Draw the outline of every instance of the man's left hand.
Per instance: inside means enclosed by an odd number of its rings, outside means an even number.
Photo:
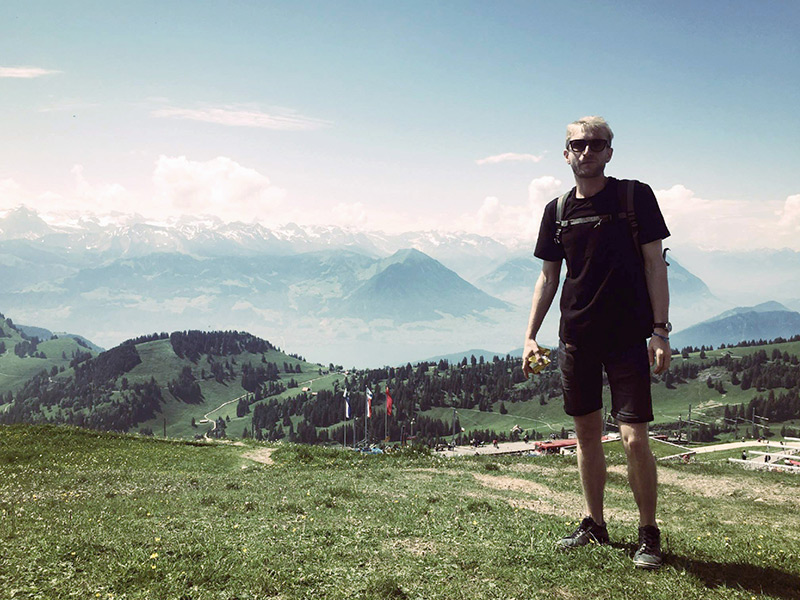
[[[655,364],[654,374],[659,374],[665,371],[669,368],[671,360],[671,350],[669,342],[664,340],[657,336],[653,335],[650,339],[648,346],[649,363],[651,367]]]

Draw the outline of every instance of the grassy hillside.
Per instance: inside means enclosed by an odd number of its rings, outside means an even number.
[[[230,428],[232,436],[240,437],[250,421],[250,416],[236,417],[239,400],[250,402],[254,396],[244,386],[254,389],[255,379],[251,377],[249,385],[244,383],[244,372],[261,370],[258,381],[286,390],[267,397],[279,401],[300,394],[304,388],[311,388],[309,396],[322,389],[331,389],[344,376],[279,351],[263,340],[239,332],[190,332],[164,339],[159,336],[149,336],[110,350],[58,373],[29,380],[24,389],[15,394],[13,404],[6,404],[5,422],[51,422],[84,425],[100,429],[139,431],[148,429],[163,435],[165,426],[167,436],[189,438],[203,434],[214,425],[203,421],[207,418],[212,421],[222,418]],[[38,350],[46,352],[69,340],[55,340],[38,345]],[[179,388],[174,387],[182,377],[186,384]]]
[[[306,599],[576,599],[800,599],[800,516],[796,508],[800,478],[789,474],[749,472],[720,461],[659,465],[661,488],[659,515],[666,555],[664,568],[657,572],[635,571],[631,562],[637,519],[619,449],[610,444],[607,514],[612,545],[556,553],[553,541],[573,529],[582,512],[574,457],[444,459],[423,454],[364,456],[354,452],[285,444],[272,451],[270,465],[246,457],[269,452],[264,446],[203,445],[50,427],[17,425],[0,427],[0,591],[3,598],[79,598]]]
[[[185,358],[179,358],[173,350],[169,340],[159,340],[137,345],[137,351],[143,361],[127,374],[129,381],[148,381],[152,375],[162,385],[165,401],[162,407],[162,412],[153,419],[140,424],[138,428],[150,428],[159,435],[163,434],[163,423],[166,418],[168,437],[190,438],[206,432],[210,425],[199,422],[207,416],[211,419],[223,418],[230,421],[228,437],[241,437],[245,427],[249,427],[251,418],[249,414],[242,417],[236,417],[237,400],[249,394],[241,385],[240,377],[221,383],[209,376],[198,381],[202,392],[203,401],[193,405],[176,399],[166,388],[166,383],[175,377],[185,366],[189,366],[200,379],[202,369],[209,371],[208,355],[204,355],[195,363]],[[323,371],[324,375],[320,375],[321,366],[297,359],[277,350],[271,350],[261,354],[243,353],[235,356],[239,372],[244,364],[256,366],[262,364],[262,356],[267,361],[282,364],[286,362],[295,367],[300,366],[302,373],[280,373],[279,380],[286,385],[293,378],[299,387],[290,389],[271,398],[282,399],[298,394],[303,387],[310,387],[314,390],[331,389],[334,382],[343,381],[344,375]],[[198,427],[190,426],[193,417]]]
[[[276,439],[293,431],[304,441],[314,442],[307,429],[337,440],[342,439],[343,398],[341,392],[346,387],[351,391],[351,406],[359,420],[357,436],[363,433],[364,388],[369,387],[376,393],[375,416],[370,423],[370,440],[385,439],[382,394],[388,384],[395,398],[395,413],[388,422],[390,439],[399,440],[401,432],[410,433],[412,417],[416,419],[416,432],[431,440],[451,433],[452,405],[458,405],[458,420],[469,438],[475,432],[493,431],[492,435],[507,436],[515,425],[544,436],[572,427],[571,419],[563,413],[558,375],[554,364],[545,374],[526,381],[521,375],[519,359],[453,364],[445,363],[359,371],[344,375],[290,356],[263,342],[259,350],[245,350],[246,340],[258,340],[247,334],[233,333],[241,342],[233,351],[176,352],[170,339],[143,338],[130,353],[122,346],[100,356],[114,373],[100,382],[95,374],[78,386],[75,369],[67,367],[60,374],[40,380],[22,401],[31,403],[30,409],[0,405],[9,422],[63,422],[105,429],[134,431],[147,430],[169,437],[192,438],[205,433],[212,425],[203,421],[223,419],[228,438],[241,438],[245,430],[253,434],[256,404],[250,406],[251,412],[238,417],[239,400],[249,395],[241,379],[246,367],[257,369],[272,363],[279,367],[273,383],[288,387],[283,393],[269,395],[261,404],[280,403],[283,408],[270,411],[269,422],[259,421],[257,434]],[[775,350],[794,356],[800,355],[800,341],[756,347],[734,348],[692,354],[687,357],[673,356],[673,370],[676,374],[683,365],[695,366],[695,374],[669,385],[660,380],[653,384],[655,424],[674,423],[691,415],[695,421],[720,424],[726,405],[747,405],[756,395],[768,392],[733,384],[731,371],[724,367],[713,367],[713,360],[727,356],[744,357],[764,349],[770,358]],[[20,359],[8,350],[0,359],[0,381],[16,381],[17,388],[46,364],[61,369],[74,352],[75,340],[64,338],[39,344],[36,351],[47,359],[28,357]],[[189,400],[171,386],[187,368],[197,392]],[[120,406],[139,406],[133,418],[118,414]],[[298,396],[303,388],[312,388],[300,404],[293,402],[289,411],[287,401]],[[781,365],[796,374],[793,378],[800,383],[800,366]],[[221,332],[195,333],[210,339],[230,333]],[[132,391],[134,387],[145,388],[152,379],[158,390]],[[338,390],[336,394],[321,394],[317,403],[314,392]],[[745,427],[723,435],[745,435]],[[782,423],[770,422],[774,434],[779,431]],[[606,406],[610,408],[610,394],[606,387]],[[716,387],[705,384],[709,376]],[[289,388],[291,379],[298,385]]]
[[[749,356],[762,349],[770,356],[775,349],[800,357],[800,342],[787,342],[761,346],[729,348],[705,352],[706,358],[700,358],[700,352],[692,352],[687,359],[675,354],[672,358],[673,369],[683,363],[707,366],[698,378],[675,384],[670,390],[663,382],[653,383],[652,389],[655,424],[669,423],[688,418],[690,407],[692,420],[711,423],[721,419],[725,405],[746,405],[755,395],[767,393],[753,389],[744,390],[731,382],[731,374],[727,370],[708,366],[715,359],[729,354],[735,357]],[[548,399],[547,404],[541,405],[538,399],[521,402],[502,402],[508,414],[500,414],[500,402],[493,403],[491,412],[461,408],[457,410],[459,422],[469,436],[470,431],[487,429],[508,433],[516,424],[526,430],[533,429],[546,436],[572,427],[572,419],[563,412],[561,396]],[[422,414],[451,423],[453,414],[452,407],[434,407]],[[709,388],[705,381],[708,376],[723,383],[724,393]],[[605,407],[610,411],[611,403],[610,389],[606,385],[603,390]],[[779,430],[783,422],[770,423],[773,432]],[[787,426],[796,426],[794,421],[786,421]],[[517,389],[524,389],[527,384],[518,384]]]
[[[67,369],[72,358],[80,353],[89,353],[96,356],[95,351],[81,345],[73,337],[62,337],[39,343],[36,348],[36,356],[27,355],[23,357],[17,356],[14,351],[16,345],[26,341],[18,330],[0,315],[0,328],[6,337],[0,337],[0,341],[6,346],[5,352],[0,352],[0,395],[19,390],[31,378],[42,371],[51,372],[54,366],[58,370],[63,368]]]

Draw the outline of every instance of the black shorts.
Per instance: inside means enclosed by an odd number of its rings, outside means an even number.
[[[559,365],[562,375],[565,412],[571,416],[583,416],[603,408],[602,393],[603,380],[602,371],[604,367],[608,378],[612,399],[612,408],[611,415],[620,422],[633,423],[645,423],[653,420],[650,369],[646,341],[621,350],[607,350],[592,348],[579,348],[572,344],[561,341],[559,345]]]

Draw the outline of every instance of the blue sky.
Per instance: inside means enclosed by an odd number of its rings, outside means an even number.
[[[800,49],[796,33],[800,4],[789,2],[623,2],[612,6],[597,2],[79,2],[64,0],[56,2],[3,2],[0,13],[0,211],[24,203],[45,213],[136,211],[150,218],[202,213],[274,225],[288,220],[387,229],[456,228],[528,243],[535,234],[542,205],[572,183],[561,154],[565,124],[587,114],[603,114],[615,129],[615,156],[606,173],[645,181],[653,185],[677,242],[713,247],[800,246],[800,149],[795,141],[800,101]]]

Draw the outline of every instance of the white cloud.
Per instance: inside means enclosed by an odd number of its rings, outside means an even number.
[[[540,221],[545,205],[553,199],[561,192],[566,191],[562,189],[563,184],[561,180],[551,176],[542,176],[531,181],[528,187],[529,203],[538,215]]]
[[[330,213],[330,224],[342,227],[348,227],[363,229],[368,225],[369,217],[367,207],[361,202],[353,203],[341,203],[336,205]]]
[[[800,224],[800,196],[790,196],[781,209],[780,201],[709,199],[701,198],[685,186],[678,184],[666,190],[654,190],[661,209],[672,235],[670,242],[674,245],[691,245],[706,249],[733,250],[745,250],[770,247],[775,248],[788,247],[800,250],[800,238],[795,234]]]
[[[795,234],[800,233],[800,194],[788,196],[780,214],[780,219],[779,223],[782,229],[786,230],[790,234]]]
[[[368,231],[380,231],[399,234],[409,231],[438,230],[438,229],[449,230],[453,228],[453,215],[444,216],[430,211],[422,211],[406,206],[402,206],[396,209],[355,201],[353,202],[341,202],[330,208],[325,202],[308,202],[287,207],[281,211],[282,221],[305,225],[336,226],[341,228]]]
[[[301,115],[292,110],[282,109],[275,109],[271,112],[267,113],[253,107],[231,106],[222,107],[207,107],[198,109],[169,107],[155,110],[151,113],[154,117],[192,120],[229,126],[260,128],[289,131],[299,131],[314,130],[331,126],[330,122]]]
[[[220,157],[204,162],[190,160],[183,156],[169,157],[161,155],[155,163],[152,178],[153,190],[147,194],[134,194],[118,183],[97,183],[88,178],[82,165],[75,165],[71,170],[74,180],[74,188],[70,190],[35,194],[23,188],[12,179],[0,180],[0,210],[14,208],[22,203],[44,214],[70,216],[74,221],[77,215],[116,215],[110,220],[119,221],[121,216],[138,214],[150,220],[165,221],[186,215],[197,218],[203,216],[214,217],[226,222],[237,220],[247,222],[258,221],[267,224],[285,221],[282,215],[275,212],[281,204],[286,192],[272,184],[268,178],[254,169],[247,168],[226,157]]]
[[[205,162],[191,161],[184,156],[170,157],[161,155],[158,160],[153,176],[155,192],[152,205],[148,212],[163,215],[214,215],[226,221],[234,220],[268,222],[276,216],[275,212],[285,196],[285,191],[272,185],[269,179],[254,169],[244,167],[229,158],[219,157]]]
[[[129,207],[133,197],[131,193],[118,183],[104,184],[91,184],[84,176],[82,165],[76,165],[70,170],[75,179],[76,193],[71,203],[78,202],[77,207],[95,213],[104,213],[112,211],[123,210]]]
[[[485,198],[476,215],[479,227],[484,230],[495,225],[498,221],[500,217],[500,212],[501,208],[499,198],[492,196]]]
[[[791,248],[800,251],[800,194],[789,197],[784,201],[709,199],[699,197],[686,186],[676,185],[668,189],[655,191],[661,209],[672,235],[666,243],[674,248],[685,246],[724,250],[747,250],[759,248]],[[477,210],[440,224],[440,229],[456,229],[486,235],[507,243],[530,243],[536,239],[545,205],[565,190],[561,181],[551,176],[544,176],[531,181],[528,187],[528,203],[507,203],[494,196],[487,196]]]
[[[14,180],[10,178],[6,179],[0,179],[0,209],[7,208],[11,208],[17,206],[23,199],[22,187]]]
[[[513,204],[502,202],[499,198],[492,196],[486,197],[476,212],[465,214],[449,223],[444,229],[457,229],[491,237],[507,243],[516,242],[530,243],[536,239],[545,205],[556,196],[561,189],[562,181],[550,176],[533,179],[529,184],[527,201]]]
[[[44,69],[39,67],[22,66],[20,67],[0,67],[0,78],[22,78],[27,79],[40,77],[48,75],[60,73],[60,71]]]
[[[476,160],[476,165],[495,164],[503,162],[529,162],[538,163],[544,158],[544,154],[540,155],[513,153],[502,153],[504,154],[495,155]]]

